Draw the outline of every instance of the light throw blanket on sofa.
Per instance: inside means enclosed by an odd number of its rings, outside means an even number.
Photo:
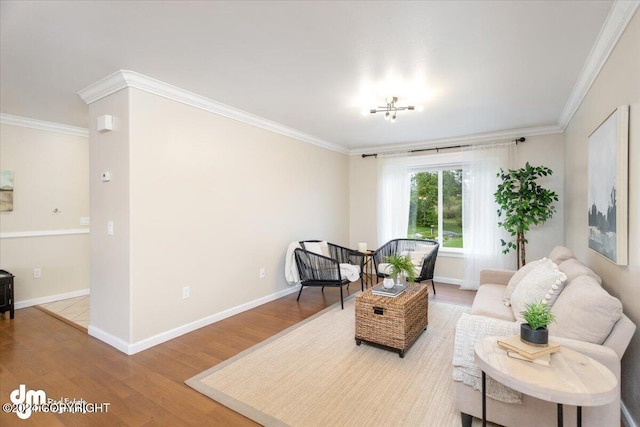
[[[298,241],[290,243],[288,247],[285,259],[285,278],[288,284],[292,285],[297,284],[300,282],[299,276],[295,259],[295,249],[301,247]],[[353,282],[360,278],[360,267],[355,265],[344,263],[339,264],[341,277],[346,278],[350,281]]]
[[[461,381],[477,390],[481,390],[481,371],[475,363],[475,344],[487,336],[502,336],[507,337],[518,334],[520,326],[517,322],[511,322],[463,313],[457,323],[455,333],[453,363],[454,367],[453,376],[454,381]],[[509,388],[487,376],[487,395],[495,400],[510,403],[521,403],[521,394]]]

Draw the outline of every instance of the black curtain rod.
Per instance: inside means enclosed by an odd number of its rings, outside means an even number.
[[[439,150],[459,148],[464,148],[472,146],[468,144],[466,145],[460,145],[440,147],[429,148],[423,149],[418,149],[410,150],[407,152],[412,153],[430,151],[434,151],[438,152]],[[513,140],[511,140],[517,144],[521,142],[526,142],[526,137],[520,137]],[[374,153],[372,154],[362,154],[362,158],[373,157],[377,158],[378,154]]]

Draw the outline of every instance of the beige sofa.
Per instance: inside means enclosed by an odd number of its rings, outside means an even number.
[[[549,326],[550,338],[562,345],[590,356],[609,368],[620,381],[621,359],[635,331],[635,326],[623,313],[620,301],[608,294],[600,285],[601,280],[598,275],[574,257],[573,253],[565,247],[555,247],[548,257],[566,277],[563,288],[552,307],[552,311],[556,316],[556,321]],[[481,272],[479,289],[473,303],[471,315],[478,316],[481,324],[483,318],[499,319],[506,323],[518,323],[511,307],[505,304],[505,292],[509,284],[508,294],[526,274],[525,267],[518,272],[502,270],[485,270]],[[489,421],[505,426],[532,426],[555,425],[557,421],[557,405],[522,394],[521,404],[503,402],[487,398],[487,417]],[[472,417],[482,418],[481,392],[456,380],[455,387],[455,406],[461,413],[462,426],[471,426]],[[583,408],[583,425],[597,427],[611,426],[620,427],[620,398],[606,406]],[[576,408],[565,405],[564,412],[565,425],[576,425]],[[486,322],[495,324],[495,319]],[[618,396],[621,389],[618,384]]]

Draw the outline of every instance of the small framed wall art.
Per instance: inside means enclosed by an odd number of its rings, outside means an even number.
[[[588,225],[589,231],[588,244],[590,248],[618,265],[627,265],[628,261],[628,146],[629,124],[629,105],[619,107],[604,120],[588,138]]]
[[[8,212],[13,211],[13,171],[5,170],[0,170],[0,212]]]

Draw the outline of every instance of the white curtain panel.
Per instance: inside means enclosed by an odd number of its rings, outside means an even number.
[[[463,191],[463,225],[465,270],[461,289],[477,289],[479,285],[479,274],[482,269],[490,268],[513,269],[515,265],[513,254],[503,255],[500,239],[508,240],[510,237],[504,229],[497,227],[498,219],[497,214],[498,206],[495,201],[494,194],[500,181],[497,175],[501,167],[506,170],[511,167],[515,143],[497,143],[477,145],[465,149],[466,165],[464,170]]]
[[[406,155],[401,157],[383,157],[378,160],[378,186],[378,203],[377,207],[378,215],[377,228],[378,248],[390,240],[397,238],[406,238],[409,218],[410,194],[410,183],[409,168]]]

